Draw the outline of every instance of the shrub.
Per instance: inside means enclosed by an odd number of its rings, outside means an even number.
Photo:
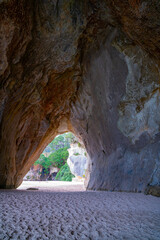
[[[69,155],[68,150],[67,152],[67,147],[63,148],[61,148],[54,152],[55,153],[50,154],[48,158],[52,166],[60,168],[64,165]]]
[[[55,180],[64,181],[72,181],[72,178],[75,177],[71,172],[69,167],[67,163],[64,163],[66,164],[62,166],[60,170],[57,174],[55,178]]]

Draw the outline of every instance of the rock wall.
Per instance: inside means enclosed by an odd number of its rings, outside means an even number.
[[[160,137],[158,128],[159,124],[159,118],[157,110],[159,109],[159,92],[157,88],[159,83],[158,74],[158,68],[151,59],[150,62],[147,55],[138,48],[134,49],[132,45],[126,45],[126,52],[118,52],[114,46],[118,46],[117,39],[120,39],[119,32],[113,28],[105,44],[100,49],[93,53],[88,53],[84,67],[84,79],[78,100],[72,108],[72,120],[76,130],[84,140],[87,151],[90,157],[90,162],[88,171],[89,175],[86,184],[88,189],[124,191],[136,191],[140,192],[145,190],[147,185],[160,185],[160,180],[159,176],[160,170],[160,161],[159,157],[160,151]],[[131,56],[125,54],[133,48]],[[151,72],[152,68],[156,72]]]
[[[1,135],[0,150],[0,186],[3,187],[13,188],[21,183],[23,178],[40,154],[49,143],[58,133],[62,133],[70,128],[69,117],[69,108],[70,102],[76,91],[79,80],[79,69],[77,65],[77,52],[78,38],[82,31],[85,24],[80,22],[82,17],[79,14],[76,2],[69,1],[45,1],[41,0],[35,1],[22,0],[22,1],[13,0],[1,1],[0,8],[0,34],[1,72],[0,80],[1,84],[1,102],[0,111],[1,120],[0,131]],[[75,17],[77,24],[73,21]],[[73,11],[75,7],[77,10]]]
[[[100,1],[96,0],[59,0],[55,1],[43,0],[28,1],[2,0],[0,4],[0,52],[1,56],[0,71],[0,188],[14,188],[18,186],[33,163],[48,144],[57,134],[67,131],[72,131],[83,141],[90,158],[86,187],[90,189],[103,189],[133,191],[143,191],[149,187],[159,189],[160,182],[159,157],[159,126],[160,122],[159,109],[159,100],[160,32],[160,8],[159,1],[129,0],[125,1],[107,0]]]

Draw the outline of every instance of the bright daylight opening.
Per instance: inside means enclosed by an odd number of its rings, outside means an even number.
[[[79,141],[70,131],[61,135],[56,136],[52,142],[45,148],[43,152],[40,156],[31,167],[29,171],[25,176],[22,184],[18,189],[38,190],[39,188],[43,188],[52,189],[55,187],[62,187],[65,191],[65,188],[69,190],[70,186],[72,188],[78,186],[80,190],[80,188],[84,188],[84,184],[85,176],[87,168],[87,153],[85,148],[83,144],[79,142]]]

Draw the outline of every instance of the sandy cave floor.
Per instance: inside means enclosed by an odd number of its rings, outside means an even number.
[[[102,240],[121,239],[156,240],[160,240],[160,198],[144,195],[139,193],[105,192],[89,191],[85,192],[82,183],[58,182],[25,182],[16,190],[0,190],[0,240],[8,239],[21,240],[25,239],[38,240],[64,240],[62,239],[70,240],[74,239],[81,240]],[[35,187],[40,190],[25,190],[30,187]]]

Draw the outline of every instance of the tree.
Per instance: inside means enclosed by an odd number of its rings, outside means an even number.
[[[56,137],[52,142],[48,145],[52,152],[54,152],[59,149],[62,148],[66,148],[64,147],[70,148],[70,144],[75,141],[76,138],[75,137],[70,131],[69,133],[65,133]]]
[[[64,165],[69,155],[68,150],[67,152],[67,147],[63,148],[61,148],[54,152],[55,153],[50,154],[48,158],[52,166],[60,168],[61,167]]]
[[[66,164],[67,157],[68,159],[69,154],[67,150],[70,146],[71,143],[76,141],[76,137],[71,133],[66,133],[56,137],[47,147],[48,148],[44,150],[43,154],[41,154],[39,158],[34,164],[35,165],[39,164],[40,165],[42,166],[43,170],[45,173],[49,173],[50,171],[50,167],[54,167],[61,168],[65,165],[63,171],[66,169],[68,171],[66,166],[69,166],[64,164]],[[48,156],[50,157],[45,157],[45,155],[44,155],[47,151],[47,153],[51,152],[52,153]]]
[[[65,163],[69,155],[68,150],[67,152],[67,147],[64,148],[61,148],[56,151],[55,152],[50,154],[48,158],[43,155],[45,154],[41,154],[39,159],[36,161],[34,165],[40,164],[44,169],[46,169],[47,172],[49,168],[53,166],[54,167],[56,167],[61,168]]]
[[[61,148],[64,148],[65,147],[65,143],[64,136],[62,135],[60,135],[56,137],[49,145],[52,151],[53,152]]]
[[[47,171],[48,169],[51,165],[51,164],[50,160],[46,157],[45,158],[44,154],[41,154],[39,158],[34,164],[35,165],[39,164],[40,165]]]

